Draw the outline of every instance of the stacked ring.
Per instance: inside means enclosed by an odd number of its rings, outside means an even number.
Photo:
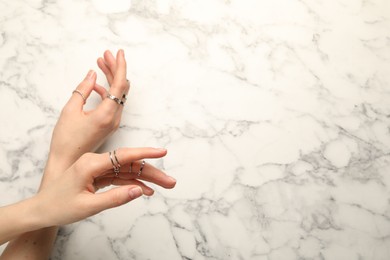
[[[117,158],[116,154],[116,150],[112,151],[114,152],[109,152],[109,157],[113,166],[114,174],[115,172],[115,177],[119,177],[117,176],[119,175],[121,166]],[[114,160],[115,158],[115,162],[114,164]]]

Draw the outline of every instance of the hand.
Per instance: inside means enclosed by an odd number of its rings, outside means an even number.
[[[50,147],[49,160],[49,164],[61,172],[75,162],[83,153],[95,151],[112,133],[116,131],[119,125],[123,109],[123,106],[106,97],[107,92],[104,88],[96,83],[96,72],[90,71],[86,77],[77,88],[84,96],[87,100],[93,90],[102,96],[102,101],[94,110],[88,111],[83,111],[84,100],[82,96],[77,93],[74,93],[63,109],[54,130]],[[127,94],[129,90],[129,83],[126,78],[126,63],[123,50],[119,50],[115,58],[108,50],[104,54],[104,58],[99,58],[97,62],[100,68],[106,76],[110,86],[109,92],[116,97],[121,98],[123,94]],[[55,171],[48,171],[51,173],[46,173],[42,182],[47,182],[52,176],[57,177]]]
[[[116,154],[121,166],[121,171],[117,178],[112,174],[113,168],[108,153],[101,154],[87,153],[83,155],[66,171],[48,185],[41,189],[35,198],[39,207],[39,212],[45,212],[42,221],[45,226],[62,225],[75,222],[98,213],[106,209],[122,205],[142,195],[143,193],[151,195],[148,187],[134,178],[138,177],[136,173],[129,173],[130,164],[144,158],[159,158],[166,155],[166,149],[146,148],[125,148],[117,150]],[[154,183],[166,188],[172,188],[177,184],[175,180],[149,164],[145,164],[140,179],[146,180]],[[97,189],[112,184],[120,186],[101,193],[95,193]],[[137,172],[139,168],[138,163],[133,163],[133,171]]]

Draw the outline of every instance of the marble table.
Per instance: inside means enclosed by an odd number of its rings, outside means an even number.
[[[144,198],[60,229],[51,259],[73,260],[78,259],[251,259],[284,260],[297,259],[333,260],[390,259],[390,4],[387,0],[339,1],[279,0],[272,1],[228,0],[179,1],[104,0],[77,1],[0,0],[0,204],[5,205],[35,194],[44,167],[52,130],[62,108],[74,89],[89,69],[98,70],[95,60],[107,49],[114,51],[124,48],[128,62],[128,73],[133,86],[119,130],[98,152],[106,152],[117,147],[158,146],[166,147],[170,153],[163,160],[150,161],[177,179],[177,187],[171,191],[156,187],[156,194],[150,198]],[[86,106],[93,108],[100,100],[95,94]],[[107,86],[103,74],[98,72],[98,82]]]

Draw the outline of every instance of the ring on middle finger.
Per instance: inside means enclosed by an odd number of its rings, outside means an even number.
[[[121,103],[121,100],[115,96],[111,94],[108,92],[107,91],[107,96],[106,97],[114,101],[119,104]]]
[[[127,95],[123,94],[122,99],[120,99],[117,97],[108,92],[107,91],[107,95],[106,97],[123,106],[127,99],[126,100],[126,96]]]
[[[140,177],[144,168],[145,164],[145,160],[142,160],[139,171],[138,172],[137,176]]]
[[[126,94],[123,94],[121,100],[124,104],[125,103],[127,99],[127,98]]]

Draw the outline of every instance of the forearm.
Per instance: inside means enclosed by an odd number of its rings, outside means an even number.
[[[56,227],[49,227],[25,233],[19,236],[15,239],[8,243],[8,244],[2,255],[0,257],[1,260],[25,259],[34,260],[32,259],[40,260],[45,259],[49,259],[57,234],[58,228]]]
[[[34,198],[30,198],[14,204],[0,208],[0,245],[10,240],[23,233],[39,229],[44,227],[44,225],[41,221],[40,211],[38,202]]]
[[[9,242],[6,248],[0,258],[1,260],[12,259],[49,259],[58,231],[58,227],[52,226],[53,227],[48,227],[21,234],[20,236]],[[50,182],[54,176],[49,174],[55,171],[61,172],[63,169],[68,167],[72,163],[63,161],[60,163],[55,163],[56,160],[52,157],[48,159],[40,189],[45,185],[50,185]]]

